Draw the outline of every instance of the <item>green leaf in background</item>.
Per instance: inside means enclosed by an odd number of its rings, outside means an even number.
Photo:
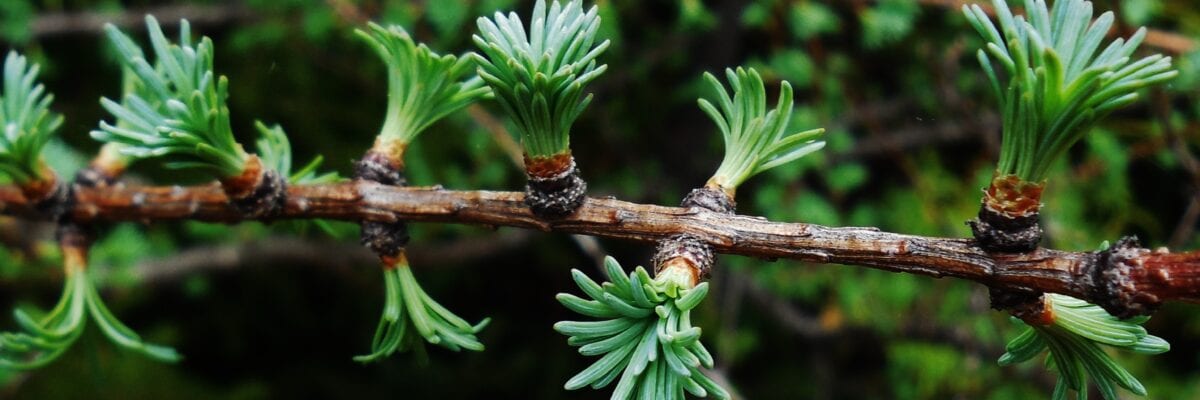
[[[803,0],[790,5],[788,16],[792,35],[799,40],[807,40],[822,34],[837,32],[840,28],[841,24],[840,20],[830,7],[817,1]],[[798,81],[797,86],[802,86]]]
[[[29,0],[11,0],[0,2],[0,38],[13,43],[23,43],[29,40],[31,36],[31,32],[30,25],[32,25],[36,11],[33,3]]]
[[[863,42],[869,48],[879,48],[903,39],[911,32],[920,9],[916,2],[905,0],[881,0],[878,5],[865,10],[859,15],[863,30]]]

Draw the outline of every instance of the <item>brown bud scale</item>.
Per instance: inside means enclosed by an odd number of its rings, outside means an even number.
[[[360,243],[370,249],[384,261],[385,267],[393,265],[395,260],[403,256],[404,248],[410,239],[406,224],[402,222],[391,222],[361,221],[360,226]],[[355,178],[395,186],[406,186],[406,179],[402,172],[403,163],[395,157],[393,153],[386,152],[372,148],[355,166]],[[381,147],[377,141],[376,148]]]
[[[1025,253],[1035,250],[1040,243],[1043,232],[1039,225],[1041,204],[1040,199],[1045,186],[1045,182],[1036,183],[1024,181],[1014,175],[1001,175],[997,174],[984,192],[978,217],[967,222],[981,248],[989,252],[1002,253]]]
[[[525,192],[525,203],[533,214],[545,219],[561,218],[572,214],[582,205],[586,198],[587,183],[579,176],[579,170],[569,152],[564,155],[558,155],[545,159],[526,157],[527,176],[528,180]]]
[[[1137,237],[1124,237],[1108,249],[1097,253],[1098,261],[1093,272],[1093,281],[1101,283],[1093,287],[1098,304],[1111,314],[1119,318],[1127,318],[1139,315],[1148,315],[1154,312],[1162,302],[1157,296],[1139,289],[1133,274],[1145,271],[1143,261],[1151,251],[1141,247]]]
[[[230,204],[237,210],[244,215],[255,218],[269,218],[278,214],[282,209],[286,201],[287,187],[287,182],[277,171],[265,169],[257,155],[248,155],[243,171],[239,176],[220,179],[223,189],[230,198]]]
[[[719,189],[707,187],[694,189],[686,195],[680,206],[687,208],[696,207],[706,209],[715,212],[725,214],[733,214],[736,210],[736,202],[724,191]]]
[[[682,261],[691,266],[697,278],[706,278],[710,273],[715,260],[715,255],[710,245],[691,235],[683,234],[670,237],[659,242],[653,261],[656,275],[671,263]]]

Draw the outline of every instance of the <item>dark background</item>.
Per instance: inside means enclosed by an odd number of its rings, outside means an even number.
[[[608,391],[565,392],[561,385],[593,360],[578,355],[550,325],[571,316],[552,298],[556,292],[574,291],[567,268],[580,268],[596,277],[598,257],[610,253],[628,266],[649,263],[650,246],[510,229],[415,224],[413,265],[430,295],[468,319],[493,318],[480,337],[488,349],[481,353],[453,353],[436,346],[364,367],[350,358],[367,351],[383,299],[379,268],[357,244],[357,226],[335,223],[331,232],[296,223],[229,226],[183,223],[108,226],[93,252],[92,269],[116,315],[151,341],[178,347],[185,361],[167,366],[121,351],[91,328],[62,359],[39,371],[0,374],[0,398],[607,398]],[[964,237],[998,152],[999,115],[973,55],[981,42],[957,9],[958,1],[681,0],[671,1],[599,0],[603,36],[614,44],[602,58],[610,70],[590,87],[597,97],[572,131],[572,146],[593,195],[672,205],[715,170],[721,154],[719,133],[694,104],[702,90],[700,73],[741,65],[758,67],[773,94],[782,78],[797,87],[793,131],[825,126],[829,146],[819,154],[754,178],[739,191],[739,212],[778,220],[861,226],[913,234]],[[68,120],[46,155],[66,176],[99,147],[86,135],[105,116],[96,100],[119,95],[120,76],[99,26],[106,20],[143,39],[142,15],[152,13],[172,31],[182,16],[217,43],[216,71],[229,77],[234,128],[243,144],[253,143],[253,119],[284,125],[301,161],[322,153],[328,167],[346,174],[381,126],[386,84],[382,62],[350,33],[368,20],[400,24],[439,52],[471,51],[475,17],[503,9],[528,15],[532,1],[202,1],[10,0],[0,3],[0,39],[42,64],[44,81]],[[994,363],[1017,326],[988,308],[986,289],[976,284],[839,266],[721,256],[709,298],[694,315],[729,387],[748,398],[1046,398],[1055,380],[1037,364],[1001,368]],[[1197,248],[1200,122],[1200,11],[1191,0],[1101,1],[1098,10],[1116,9],[1123,33],[1145,24],[1160,33],[1141,53],[1164,52],[1174,56],[1182,75],[1164,89],[1145,92],[1142,101],[1111,116],[1055,166],[1045,198],[1044,223],[1050,248],[1086,251],[1130,233],[1152,246]],[[407,161],[412,183],[462,189],[517,190],[524,177],[500,144],[509,140],[499,107],[486,101],[437,124],[410,149]],[[62,281],[50,227],[0,218],[0,306],[50,307]],[[1156,357],[1117,355],[1158,399],[1200,398],[1200,307],[1169,303],[1146,327],[1172,343],[1172,351]],[[149,183],[197,183],[202,176],[165,170],[155,161],[137,162],[129,179]]]

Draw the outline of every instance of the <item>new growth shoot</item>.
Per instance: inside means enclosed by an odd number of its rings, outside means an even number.
[[[564,5],[555,0],[547,7],[546,0],[538,0],[531,16],[528,33],[516,13],[503,14],[498,11],[492,19],[478,18],[479,34],[472,38],[485,57],[476,55],[479,74],[493,90],[497,100],[514,122],[528,157],[545,158],[569,152],[569,136],[572,124],[592,100],[592,95],[583,96],[583,88],[606,70],[607,65],[597,65],[596,58],[610,46],[608,40],[595,44],[596,34],[601,24],[596,5],[584,12],[582,0],[571,0]]]
[[[425,45],[416,43],[404,29],[396,25],[385,27],[372,23],[364,30],[356,30],[355,34],[372,47],[387,66],[388,78],[388,99],[386,115],[383,126],[377,137],[376,150],[387,151],[389,157],[399,161],[402,157],[403,149],[422,132],[435,122],[448,115],[469,105],[490,92],[481,79],[472,75],[474,64],[469,56],[438,55]]]
[[[699,106],[717,125],[724,139],[725,153],[723,160],[707,186],[723,190],[731,200],[738,186],[754,175],[797,159],[825,147],[825,142],[818,139],[824,129],[814,129],[792,134],[786,133],[793,110],[793,94],[791,86],[786,80],[781,83],[779,98],[774,109],[767,109],[764,81],[754,68],[747,69],[739,67],[735,70],[726,68],[726,77],[733,90],[732,98],[723,84],[712,74],[706,72],[703,77],[712,89],[713,99],[698,99]]]
[[[181,20],[178,43],[170,43],[154,17],[146,16],[146,23],[155,60],[154,64],[150,63],[139,46],[114,26],[106,25],[105,31],[119,53],[122,65],[134,73],[134,90],[127,90],[121,102],[102,97],[101,105],[121,123],[111,124],[101,121],[100,129],[91,131],[92,137],[103,142],[121,143],[123,153],[139,158],[145,158],[169,155],[179,157],[165,165],[172,168],[198,168],[210,171],[218,178],[232,178],[242,174],[250,157],[234,139],[227,106],[228,82],[224,76],[216,77],[213,72],[213,43],[206,37],[193,44],[189,23]]]
[[[1000,26],[995,25],[978,5],[964,6],[963,10],[969,22],[987,42],[986,48],[978,50],[977,56],[1002,107],[1003,121],[1002,146],[997,170],[1000,175],[1015,175],[1027,182],[1042,182],[1053,161],[1060,157],[1100,119],[1118,108],[1135,102],[1138,90],[1164,82],[1176,76],[1178,72],[1171,68],[1171,58],[1158,53],[1135,60],[1132,55],[1146,36],[1146,28],[1140,28],[1128,39],[1119,38],[1102,47],[1105,37],[1114,23],[1113,12],[1105,12],[1093,21],[1093,3],[1082,0],[1058,0],[1049,10],[1044,0],[1024,0],[1025,16],[1015,16],[1004,0],[992,0]],[[1003,75],[998,73],[993,65],[999,65]]]
[[[49,108],[54,96],[46,92],[45,87],[37,81],[39,69],[38,65],[29,63],[26,58],[12,51],[5,58],[3,76],[3,91],[0,100],[0,126],[3,130],[0,134],[0,173],[8,176],[15,183],[23,187],[39,182],[55,180],[53,172],[43,162],[41,152],[55,131],[62,125],[63,116],[50,112]]]
[[[661,276],[653,279],[641,266],[627,274],[613,257],[605,257],[605,269],[611,281],[600,285],[578,270],[572,270],[573,279],[589,299],[565,293],[558,294],[557,300],[571,310],[599,321],[564,321],[555,324],[554,329],[568,337],[568,344],[579,347],[580,355],[601,357],[565,384],[565,389],[574,390],[589,386],[596,390],[617,382],[610,399],[684,399],[685,392],[694,396],[728,400],[729,393],[703,373],[702,369],[713,367],[713,357],[700,341],[701,329],[691,325],[690,313],[704,298],[708,291],[708,283],[681,282]]]

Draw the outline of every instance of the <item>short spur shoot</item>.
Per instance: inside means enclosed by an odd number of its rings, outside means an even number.
[[[491,92],[474,73],[474,64],[469,56],[438,55],[424,44],[416,43],[406,30],[397,25],[383,26],[371,22],[365,29],[356,30],[355,34],[373,50],[387,66],[388,98],[384,123],[367,158],[380,157],[394,169],[402,169],[404,151],[413,140],[438,120],[473,103]]]
[[[713,367],[713,357],[700,342],[700,328],[691,326],[690,311],[702,301],[708,290],[706,279],[716,259],[712,247],[689,234],[679,234],[661,240],[655,252],[653,279],[642,266],[627,275],[613,257],[606,258],[604,267],[611,281],[598,285],[579,270],[572,270],[572,277],[590,300],[567,294],[558,294],[558,300],[568,308],[601,321],[567,321],[556,324],[555,329],[569,337],[568,344],[580,347],[580,354],[603,356],[567,382],[566,388],[572,390],[588,386],[597,390],[617,381],[611,399],[683,399],[687,395],[728,399],[730,394],[706,376],[701,369]],[[693,190],[682,202],[683,207],[694,207],[725,214],[734,213],[736,188],[751,176],[819,150],[825,144],[817,139],[820,129],[785,136],[792,111],[793,100],[790,84],[782,81],[779,101],[774,109],[767,111],[764,82],[755,70],[739,68],[726,70],[735,94],[731,98],[721,83],[711,74],[704,75],[715,91],[720,110],[707,100],[699,100],[700,105],[715,121],[725,140],[725,155],[718,170],[703,188]]]
[[[472,75],[473,63],[469,57],[437,54],[424,44],[419,44],[400,26],[393,25],[386,27],[371,23],[366,30],[356,30],[356,34],[373,49],[387,67],[388,97],[385,120],[373,146],[356,165],[355,178],[388,185],[405,186],[403,154],[410,143],[435,122],[489,94],[481,79]],[[432,299],[419,285],[408,262],[405,247],[409,239],[407,227],[403,221],[391,222],[362,221],[361,226],[361,241],[379,256],[383,269],[385,292],[385,306],[373,340],[371,354],[355,357],[355,361],[366,362],[378,361],[396,352],[409,349],[419,336],[427,342],[456,351],[463,349],[481,352],[484,347],[475,336],[489,321],[471,325]]]
[[[473,39],[484,56],[476,56],[479,74],[494,91],[496,100],[514,122],[524,147],[525,165],[528,181],[526,203],[534,214],[546,218],[561,217],[573,213],[584,201],[587,184],[581,179],[570,149],[569,137],[572,125],[591,101],[592,95],[583,96],[584,87],[605,71],[607,65],[597,65],[597,57],[609,47],[609,41],[594,43],[601,22],[595,6],[585,11],[582,0],[572,0],[562,4],[556,0],[547,5],[546,0],[537,0],[529,22],[528,33],[516,13],[503,14],[497,11],[493,19],[478,18],[479,33]]]
[[[998,361],[1000,365],[1009,365],[1030,360],[1047,351],[1046,365],[1060,373],[1052,398],[1065,400],[1069,391],[1073,390],[1080,394],[1076,398],[1086,398],[1088,377],[1106,400],[1118,400],[1116,388],[1120,387],[1144,397],[1147,393],[1143,385],[1105,352],[1099,345],[1121,349],[1140,354],[1159,354],[1169,350],[1169,344],[1161,338],[1151,335],[1140,325],[1150,318],[1146,316],[1125,320],[1117,319],[1098,306],[1067,296],[1055,294],[1044,294],[1046,306],[1054,320],[1048,323],[1027,325],[1023,332],[1007,344],[1005,353]]]
[[[736,209],[735,195],[739,186],[753,176],[795,160],[824,148],[825,142],[818,139],[824,129],[815,129],[789,134],[787,130],[793,111],[793,93],[789,82],[781,81],[779,99],[774,108],[768,109],[765,84],[756,69],[740,67],[724,71],[729,85],[733,90],[732,97],[715,75],[705,73],[704,78],[711,88],[711,97],[698,99],[699,106],[713,121],[722,135],[724,146],[724,154],[720,165],[703,187],[692,190],[682,201],[681,206],[702,208],[719,213],[734,213]],[[660,242],[654,260],[656,277],[665,273],[689,276],[694,284],[707,276],[714,262],[713,250],[706,244],[687,234],[672,236]]]
[[[725,75],[729,85],[733,90],[732,97],[716,76],[706,72],[703,77],[711,89],[712,97],[698,100],[699,107],[711,118],[722,134],[725,150],[721,164],[702,189],[698,189],[688,196],[724,197],[728,204],[717,207],[732,213],[737,187],[755,175],[795,160],[824,148],[825,142],[818,139],[824,130],[819,128],[795,133],[787,132],[793,109],[793,91],[789,82],[781,81],[780,92],[775,108],[768,109],[764,82],[756,69],[740,67],[736,69],[725,69]],[[697,193],[701,191],[713,192],[709,194]]]
[[[1042,194],[1050,166],[1107,114],[1138,99],[1137,91],[1173,78],[1178,73],[1171,68],[1171,58],[1156,54],[1133,61],[1131,57],[1147,33],[1142,27],[1132,37],[1101,45],[1114,22],[1114,14],[1106,11],[1093,21],[1092,2],[1081,0],[1057,0],[1051,9],[1044,0],[1024,0],[1025,16],[1015,16],[1004,0],[993,0],[999,24],[998,28],[978,5],[962,7],[967,19],[988,44],[976,54],[1002,108],[1003,126],[1000,158],[989,187],[985,190],[977,219],[968,222],[981,249],[994,253],[1022,253],[1037,250],[1043,234],[1039,224]],[[1142,385],[1098,347],[1102,344],[1145,354],[1158,354],[1170,348],[1165,341],[1150,335],[1140,326],[1147,318],[1118,319],[1101,307],[1068,296],[992,288],[992,307],[1012,312],[1028,329],[1008,344],[1008,352],[999,360],[1002,365],[1028,360],[1047,350],[1046,365],[1060,374],[1053,398],[1066,399],[1069,391],[1076,391],[1078,400],[1087,398],[1089,376],[1106,400],[1115,400],[1118,386],[1140,395],[1146,395]],[[1137,246],[1129,240],[1122,240],[1115,251]],[[993,66],[1001,65],[1002,77]]]
[[[101,104],[117,121],[116,125],[101,121],[100,128],[91,132],[93,138],[106,143],[119,143],[121,153],[137,158],[170,156],[174,159],[164,165],[170,168],[197,168],[208,172],[220,180],[233,205],[241,211],[251,215],[269,215],[281,208],[286,192],[286,182],[279,172],[265,168],[260,158],[246,152],[234,138],[227,104],[228,82],[224,76],[217,77],[213,71],[214,51],[212,41],[206,37],[194,44],[188,22],[181,21],[178,43],[170,43],[155,18],[147,15],[146,24],[156,61],[152,64],[134,41],[112,25],[105,26],[106,33],[118,52],[123,67],[133,74],[132,84],[119,102],[106,98],[101,99]]]
[[[682,283],[663,276],[652,278],[642,266],[627,274],[614,258],[606,257],[604,267],[611,281],[598,284],[579,270],[572,270],[572,277],[588,299],[565,293],[558,294],[557,299],[567,308],[585,316],[599,319],[594,321],[564,321],[555,324],[554,329],[568,337],[568,344],[579,347],[580,355],[601,357],[591,365],[573,377],[565,384],[565,389],[572,390],[588,387],[600,389],[616,382],[610,399],[684,399],[685,392],[694,396],[721,399],[730,399],[728,392],[703,373],[703,369],[713,367],[713,357],[700,341],[701,329],[691,325],[690,313],[703,299],[708,291],[708,283]]]
[[[1171,67],[1171,58],[1156,54],[1134,60],[1134,53],[1145,37],[1147,31],[1143,27],[1128,39],[1117,39],[1102,47],[1104,39],[1114,22],[1113,12],[1105,12],[1093,21],[1093,3],[1082,0],[1058,0],[1050,9],[1044,0],[1024,0],[1025,16],[1014,16],[1005,0],[992,0],[1000,26],[995,25],[978,5],[964,6],[963,10],[969,22],[988,43],[976,55],[1001,106],[1003,118],[1002,147],[993,182],[985,192],[978,219],[971,224],[976,237],[985,249],[1001,252],[1026,252],[1038,247],[1042,232],[1038,224],[1041,195],[1049,167],[1094,126],[1096,122],[1116,109],[1135,102],[1138,90],[1165,82],[1178,74]],[[998,74],[994,65],[1001,66]]]
[[[37,81],[39,66],[28,62],[27,58],[11,51],[5,59],[3,69],[3,91],[0,95],[0,139],[0,175],[6,176],[19,186],[26,197],[35,201],[45,201],[63,194],[55,173],[46,164],[42,157],[42,150],[63,121],[63,117],[49,110],[53,95],[46,92],[45,87]]]
[[[370,354],[355,357],[354,361],[371,362],[380,360],[398,351],[405,351],[415,343],[419,344],[418,335],[427,342],[455,351],[462,349],[477,351],[483,351],[484,347],[475,336],[479,332],[489,323],[487,318],[473,326],[451,312],[431,298],[420,286],[416,280],[406,258],[401,257],[394,260],[392,264],[384,266],[384,277],[386,292],[386,305],[372,342],[372,350]]]
[[[65,277],[63,292],[56,306],[48,312],[36,317],[22,310],[15,310],[14,315],[21,332],[0,332],[0,368],[23,370],[39,368],[55,360],[67,351],[82,334],[89,316],[112,342],[128,350],[134,351],[159,361],[174,362],[181,358],[174,349],[146,343],[133,331],[118,320],[104,304],[96,287],[88,275],[87,241],[77,227],[67,226],[60,231],[62,238],[63,266]]]

